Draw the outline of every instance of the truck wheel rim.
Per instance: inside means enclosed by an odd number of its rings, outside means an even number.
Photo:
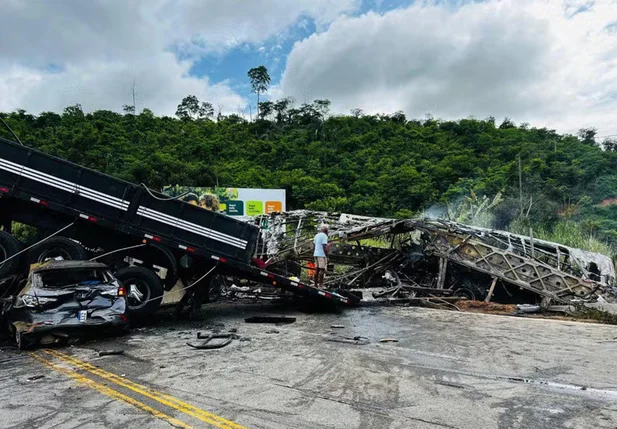
[[[61,258],[61,260],[72,260],[70,253],[66,250],[62,248],[55,247],[46,250],[40,254],[39,259],[38,257],[38,262],[43,262],[49,259],[54,259]]]
[[[147,302],[150,298],[150,288],[147,283],[138,279],[130,279],[125,282],[128,290],[127,299],[129,308],[134,310],[139,309],[146,305]]]

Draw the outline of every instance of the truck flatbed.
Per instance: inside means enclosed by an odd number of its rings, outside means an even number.
[[[169,290],[187,267],[191,267],[191,273],[205,271],[214,266],[232,275],[281,288],[297,295],[345,304],[353,304],[357,299],[316,288],[254,266],[251,262],[260,232],[259,227],[151,191],[145,187],[118,179],[22,145],[0,138],[0,223],[6,231],[14,220],[32,226],[49,234],[71,224],[61,235],[81,243],[85,249],[100,249],[99,254],[124,247],[137,247],[142,243],[147,249],[118,255],[132,257],[136,260],[149,259],[149,267],[163,266],[172,274],[165,281],[165,289]]]

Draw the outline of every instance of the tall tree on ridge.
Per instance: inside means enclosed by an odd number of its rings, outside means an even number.
[[[259,117],[259,109],[260,105],[259,98],[261,93],[266,91],[271,81],[267,68],[262,65],[255,68],[250,69],[247,74],[250,80],[252,92],[257,94],[257,117]]]

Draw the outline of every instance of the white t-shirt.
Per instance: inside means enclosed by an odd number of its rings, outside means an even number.
[[[326,255],[324,251],[323,246],[328,244],[328,237],[326,233],[320,232],[315,236],[314,240],[315,248],[314,253],[314,257],[326,257]]]

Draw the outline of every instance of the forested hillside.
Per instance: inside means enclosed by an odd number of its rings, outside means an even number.
[[[23,111],[0,114],[25,144],[94,169],[155,188],[170,184],[247,187],[282,187],[288,190],[288,207],[343,211],[368,215],[405,217],[423,213],[443,213],[471,195],[494,197],[501,192],[501,200],[491,208],[491,226],[526,230],[529,225],[548,236],[556,229],[573,230],[586,238],[593,236],[613,245],[617,244],[617,154],[614,141],[596,142],[594,129],[581,130],[578,136],[564,136],[550,130],[515,124],[508,120],[496,123],[493,118],[446,121],[433,119],[411,120],[400,112],[390,115],[364,115],[359,109],[348,116],[328,116],[328,100],[320,100],[294,108],[290,99],[261,103],[260,119],[252,122],[236,115],[214,117],[214,111],[207,103],[179,106],[177,118],[155,116],[147,108],[135,116],[128,107],[125,115],[103,110],[85,114],[78,105],[66,108],[61,114],[49,112],[33,115]],[[3,128],[0,135],[12,138]]]

